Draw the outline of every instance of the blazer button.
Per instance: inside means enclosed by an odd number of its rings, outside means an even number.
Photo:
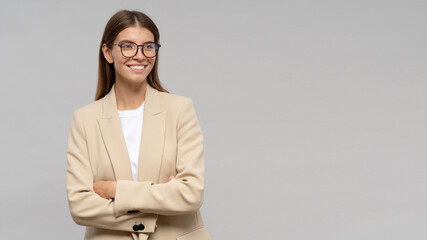
[[[133,225],[133,229],[134,231],[138,231],[139,230],[139,226],[137,225]]]
[[[140,231],[144,230],[145,226],[143,224],[139,224],[138,227],[139,232]]]

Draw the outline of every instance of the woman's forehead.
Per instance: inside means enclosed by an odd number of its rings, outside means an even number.
[[[138,44],[141,44],[147,42],[154,42],[154,36],[152,32],[146,28],[144,27],[135,26],[131,26],[131,27],[126,28],[120,32],[116,38],[115,42],[128,41],[134,42]]]

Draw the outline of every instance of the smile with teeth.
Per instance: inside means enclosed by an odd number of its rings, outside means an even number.
[[[129,67],[136,70],[141,70],[145,68],[145,66],[141,65],[130,65]]]

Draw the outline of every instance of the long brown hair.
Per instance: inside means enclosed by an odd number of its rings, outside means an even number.
[[[99,52],[98,84],[97,85],[95,100],[97,100],[105,96],[111,89],[115,81],[115,72],[113,64],[107,62],[103,54],[102,47],[104,43],[108,45],[114,41],[119,33],[126,28],[133,26],[138,26],[146,28],[153,33],[155,43],[159,43],[160,34],[154,22],[144,13],[136,11],[121,10],[112,16],[108,22],[105,28],[100,45]],[[163,92],[168,92],[161,84],[158,75],[158,64],[159,54],[157,54],[153,68],[147,77],[147,83],[152,87]]]

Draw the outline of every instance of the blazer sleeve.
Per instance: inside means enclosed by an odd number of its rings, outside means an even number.
[[[193,104],[192,100],[186,99],[181,108],[178,119],[177,128],[177,153],[176,166],[177,174],[175,179],[166,183],[156,184],[149,181],[136,182],[123,180],[117,180],[115,201],[114,206],[117,216],[131,210],[138,210],[145,213],[153,213],[163,215],[176,215],[190,213],[198,210],[201,206],[203,201],[205,165],[203,151],[203,137]]]
[[[116,217],[114,213],[114,202],[101,197],[93,191],[93,176],[88,154],[84,124],[75,111],[68,138],[66,184],[69,207],[73,219],[77,224],[87,226],[112,230],[127,231],[133,231],[132,227],[136,223],[141,223],[145,225],[144,232],[153,232],[155,227],[157,216],[152,214],[150,215],[138,214],[126,214]]]

